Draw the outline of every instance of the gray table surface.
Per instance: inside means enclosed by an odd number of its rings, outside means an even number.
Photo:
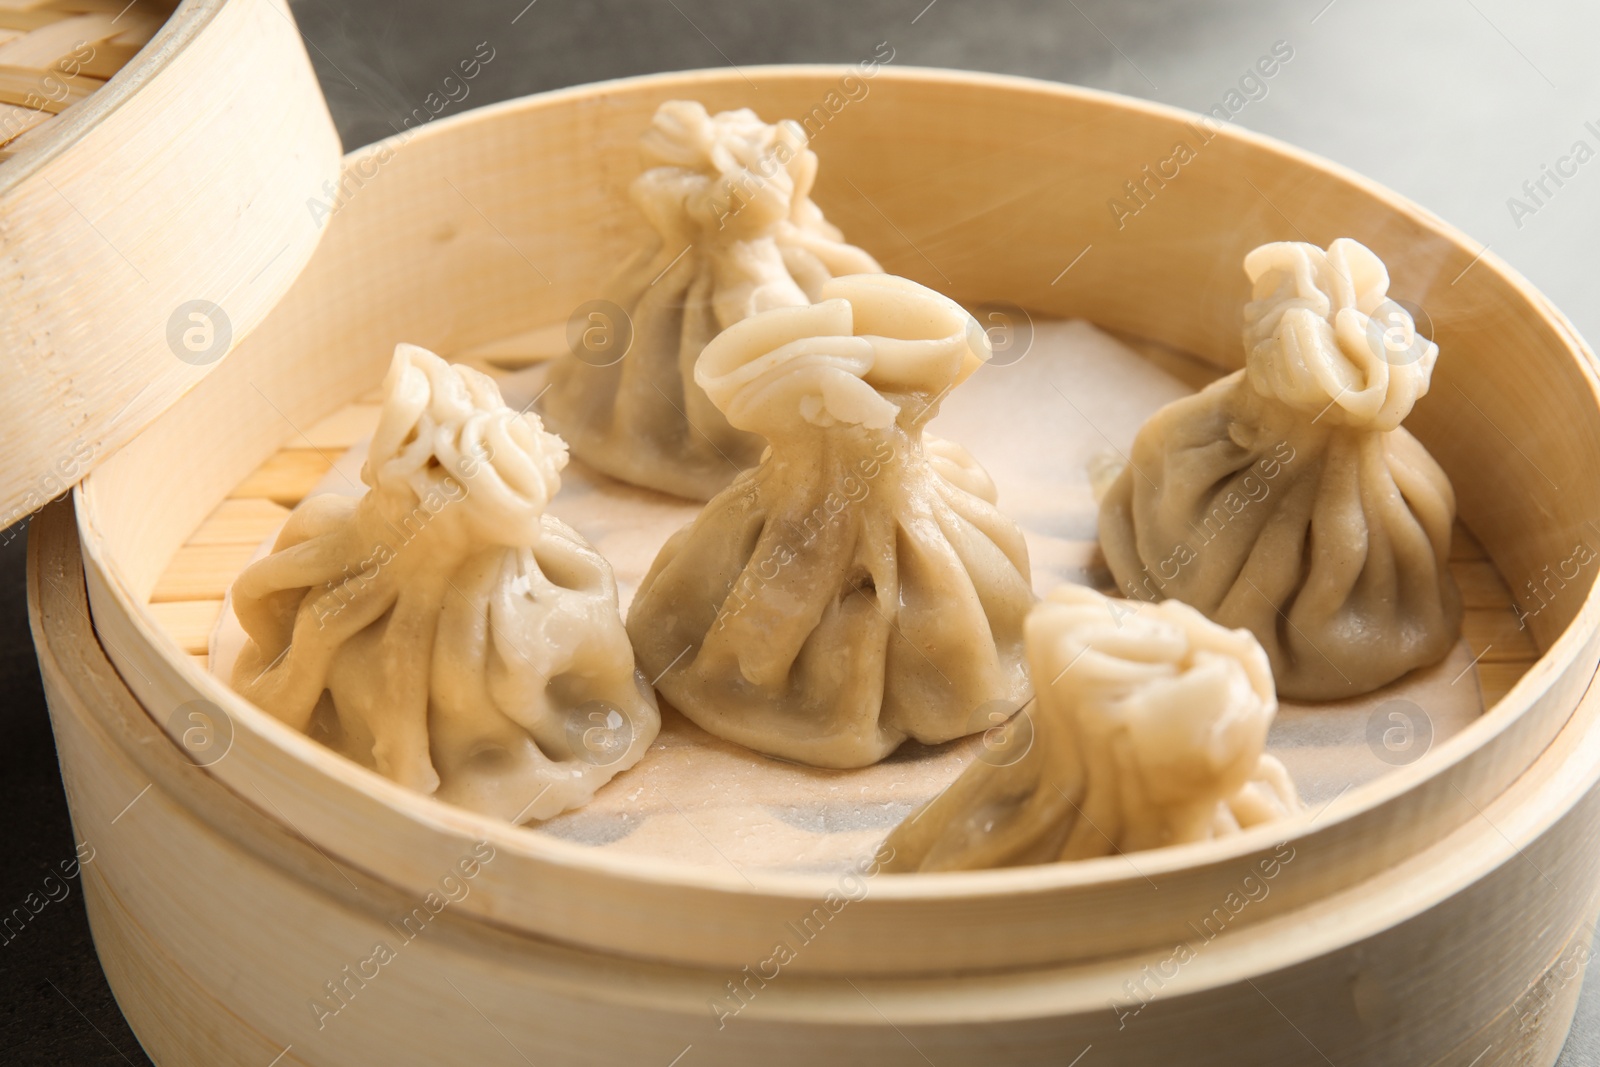
[[[740,3],[722,0],[468,0],[448,5],[417,0],[294,0],[293,5],[347,148],[386,136],[479,41],[492,44],[496,56],[473,83],[469,106],[573,84],[654,71],[781,62],[856,62],[889,41],[897,64],[953,67],[1033,76],[1116,91],[1202,111],[1223,99],[1255,60],[1283,40],[1294,56],[1234,121],[1336,160],[1407,195],[1481,241],[1545,292],[1588,337],[1600,336],[1600,157],[1534,200],[1523,188],[1582,140],[1600,150],[1600,74],[1591,55],[1600,35],[1600,5],[1572,0],[1536,3],[1501,0],[1297,0],[1181,2],[1084,0],[1029,4],[1018,0],[809,0],[805,3]],[[147,1063],[110,997],[92,950],[76,891],[0,949],[0,1062],[24,1064]],[[0,688],[10,697],[0,718],[0,804],[10,817],[0,844],[0,901],[20,900],[73,848],[24,614],[21,538],[15,530],[0,535]],[[1600,1066],[1600,980],[1589,980],[1561,1067]]]

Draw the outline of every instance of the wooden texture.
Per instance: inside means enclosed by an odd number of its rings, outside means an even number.
[[[296,448],[279,451],[237,486],[230,495],[242,499],[264,499],[289,508],[304,498],[322,477],[331,469],[332,463],[328,455],[314,448]]]
[[[231,576],[236,576],[248,562],[256,546],[243,544],[190,546],[176,556],[151,594],[150,601],[153,605],[177,601],[220,600],[225,593]]]
[[[163,24],[156,5],[63,0],[0,10],[0,109],[0,347],[7,355],[0,379],[0,525],[13,523],[62,491],[123,444],[199,380],[274,306],[308,259],[323,231],[309,204],[338,173],[339,142],[285,0],[185,0]],[[194,303],[202,301],[213,332],[185,337]],[[69,74],[90,47],[96,56],[75,75]],[[118,55],[130,61],[116,70],[108,65]]]
[[[739,965],[714,969],[632,960],[516,933],[467,911],[504,855],[482,865],[459,903],[446,905],[411,937],[398,924],[424,901],[321,849],[278,816],[281,786],[263,775],[241,795],[186,761],[136,701],[90,631],[71,507],[63,501],[39,517],[30,541],[30,611],[78,837],[96,850],[82,877],[95,938],[119,1001],[151,1057],[163,1067],[241,1063],[430,1065],[445,1063],[602,1065],[660,1063],[809,1065],[824,1062],[912,1065],[1066,1064],[1089,1048],[1098,1062],[1237,1067],[1333,1062],[1345,1067],[1547,1067],[1555,1062],[1574,1008],[1594,914],[1600,855],[1588,844],[1600,829],[1600,700],[1592,696],[1529,771],[1463,826],[1372,880],[1210,938],[1183,933],[1193,958],[1172,970],[1173,946],[1079,963],[967,977],[808,975],[784,970],[758,984]],[[799,955],[855,935],[857,912],[845,909]],[[1268,884],[1275,895],[1310,873],[1296,854]],[[392,956],[365,979],[350,974],[381,943]],[[821,901],[796,901],[796,921]],[[729,984],[743,984],[744,1002],[730,998]],[[758,968],[771,948],[744,962]]]
[[[211,633],[216,623],[222,607],[221,598],[196,598],[187,600],[174,600],[151,603],[151,615],[183,651],[192,655],[207,653]]]
[[[716,109],[755,104],[768,119],[809,113],[845,73],[837,68],[758,69],[759,99],[736,71],[654,77],[554,93],[447,120],[350,158],[351,172],[387,160],[340,213],[294,288],[237,352],[81,485],[76,500],[95,635],[136,700],[67,707],[59,670],[53,685],[76,810],[113,812],[149,782],[160,832],[140,839],[99,909],[129,982],[151,975],[150,946],[186,962],[151,1003],[204,992],[231,1012],[195,1040],[293,1042],[322,977],[366,955],[377,918],[356,903],[369,885],[418,901],[480,839],[497,851],[441,927],[464,938],[408,943],[399,967],[358,994],[380,1004],[364,1022],[359,998],[317,1034],[361,1032],[361,1043],[290,1051],[308,1062],[450,1062],[475,1054],[518,1063],[492,1032],[465,1036],[439,1013],[477,1011],[558,1062],[664,1062],[696,1043],[695,1062],[913,1061],[912,1041],[936,1062],[1071,1062],[1068,1040],[1125,1049],[1125,1062],[1314,1063],[1286,1016],[1335,1063],[1446,1063],[1478,1036],[1500,1048],[1479,1064],[1551,1062],[1571,999],[1526,1034],[1513,1008],[1593,913],[1596,854],[1575,844],[1594,829],[1595,740],[1568,725],[1594,675],[1600,626],[1591,565],[1530,615],[1525,637],[1542,655],[1487,715],[1422,758],[1299,818],[1219,842],[1066,865],[936,876],[886,876],[783,968],[780,989],[707,1036],[708,997],[772,955],[775,938],[837,888],[836,877],[710,871],[605,854],[443,806],[351,765],[248,705],[203,672],[146,608],[176,553],[251,473],[372,387],[398,340],[462,353],[563,320],[641,237],[642,224],[620,206],[637,169],[636,138],[661,100],[691,96]],[[1243,252],[1267,239],[1357,237],[1390,263],[1398,294],[1428,307],[1444,356],[1413,423],[1454,480],[1481,553],[1514,589],[1570,557],[1600,503],[1600,403],[1587,349],[1541,297],[1478,245],[1391,193],[1307,155],[1236,129],[1214,132],[1191,164],[1119,232],[1105,201],[1191,129],[1188,115],[1135,101],[1018,79],[888,68],[817,136],[820,205],[885,265],[969,303],[1007,298],[1049,317],[1079,317],[1226,365],[1238,361]],[[1164,959],[1287,838],[1294,864],[1119,1034],[1111,1002],[1123,980]],[[212,701],[232,724],[232,748],[203,773],[173,775],[151,730],[178,737],[194,700]],[[315,856],[277,876],[243,858],[286,838],[309,843]],[[152,1012],[135,1023],[177,1063],[191,1062],[182,1035]],[[440,1009],[447,974],[476,1009]],[[104,711],[106,738],[72,725]]]
[[[135,4],[119,6],[98,0],[57,0],[53,2],[11,6],[0,10],[0,100],[17,110],[0,110],[0,163],[22,148],[17,139],[31,131],[30,140],[47,136],[54,116],[94,94],[147,44],[176,5],[176,0],[148,3],[148,10],[135,10]]]
[[[288,508],[264,498],[230,499],[221,502],[196,531],[188,543],[192,545],[219,545],[258,544],[281,526],[288,514]]]

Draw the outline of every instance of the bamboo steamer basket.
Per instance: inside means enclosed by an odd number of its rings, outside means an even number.
[[[9,525],[60,493],[130,439],[206,375],[275,305],[308,261],[323,231],[305,204],[339,175],[339,142],[286,0],[183,0],[146,45],[100,87],[79,100],[96,78],[12,67],[13,58],[0,53],[0,97],[52,106],[52,92],[71,105],[0,149],[0,346],[8,355],[0,369],[0,425],[28,428],[0,442],[0,522]],[[23,56],[51,56],[82,29],[77,19],[53,23],[0,46],[24,49]],[[13,4],[1,25],[20,25],[55,17],[42,2]],[[103,75],[123,43],[97,37],[90,69]],[[80,0],[73,7],[103,8],[128,24],[143,15],[106,0]],[[19,107],[5,117],[33,122],[33,113]]]
[[[351,156],[346,167],[383,170],[346,204],[290,292],[238,351],[40,521],[31,540],[31,607],[77,832],[97,848],[84,880],[98,947],[120,1004],[160,1064],[285,1062],[882,1063],[1126,1063],[1553,1064],[1569,1025],[1600,887],[1598,698],[1585,698],[1600,652],[1600,610],[1583,575],[1518,629],[1510,610],[1482,643],[1532,641],[1485,716],[1420,759],[1300,817],[1222,841],[1080,863],[950,875],[881,875],[771,979],[752,979],[787,930],[836,888],[832,877],[713,871],[607,854],[436,803],[342,760],[237,698],[186,649],[172,609],[185,580],[240,569],[261,535],[259,503],[291,504],[321,472],[316,426],[368,394],[400,339],[459,354],[566,319],[642,234],[623,204],[638,135],[661,100],[697,98],[714,110],[756,104],[766,118],[807,115],[841,85],[841,68],[791,67],[657,76],[551,93],[470,113]],[[1445,357],[1409,424],[1454,478],[1462,518],[1513,585],[1570,556],[1600,495],[1600,397],[1589,351],[1562,317],[1505,265],[1422,209],[1327,162],[1237,129],[1218,129],[1134,221],[1118,221],[1105,202],[1199,132],[1187,114],[1115,96],[1014,78],[886,68],[814,140],[823,164],[817,199],[883,265],[970,303],[1006,298],[1044,315],[1082,318],[1229,366],[1239,362],[1240,258],[1261,241],[1357,236],[1388,262],[1399,293],[1426,308]],[[348,977],[474,849],[493,849],[470,887],[368,979]],[[196,768],[178,743],[184,707],[215,706],[232,737],[226,757]],[[1175,965],[1175,948],[1277,856],[1270,891]],[[736,986],[749,1002],[731,1018],[710,1008]],[[333,1018],[311,1004],[347,982]]]

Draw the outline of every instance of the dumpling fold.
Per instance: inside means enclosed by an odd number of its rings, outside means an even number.
[[[1297,812],[1301,807],[1294,784],[1280,762],[1263,751],[1277,703],[1265,653],[1248,631],[1224,629],[1176,600],[1156,604],[1107,598],[1087,588],[1063,585],[1032,611],[1026,625],[1027,652],[1037,697],[1010,720],[990,727],[975,759],[950,787],[905,819],[888,837],[883,851],[894,856],[885,869],[902,872],[978,869],[1091,858],[1219,838]]]
[[[1114,579],[1128,597],[1183,600],[1225,626],[1248,628],[1269,653],[1280,696],[1296,700],[1331,700],[1361,695],[1446,656],[1458,638],[1462,614],[1458,591],[1447,566],[1456,502],[1449,478],[1420,442],[1399,424],[1428,389],[1439,348],[1417,332],[1411,313],[1388,297],[1387,269],[1369,249],[1343,238],[1323,250],[1305,243],[1277,243],[1258,247],[1244,261],[1255,292],[1245,311],[1246,368],[1158,411],[1137,433],[1127,465],[1100,502],[1099,538]]]
[[[1033,599],[1024,536],[996,507],[993,482],[960,446],[923,436],[944,395],[988,358],[987,340],[973,319],[954,302],[905,279],[874,273],[826,282],[815,305],[771,310],[733,326],[706,347],[695,379],[734,427],[764,436],[770,444],[760,462],[709,502],[699,517],[672,537],[658,555],[629,610],[628,627],[642,668],[670,702],[707,731],[765,753],[822,767],[857,767],[880,760],[908,738],[938,744],[981,728],[986,704],[1026,699],[1028,685],[1022,658],[1022,621]]]
[[[727,327],[769,309],[809,304],[830,277],[882,270],[872,256],[846,242],[809,197],[818,165],[801,126],[791,120],[767,125],[748,108],[711,115],[696,101],[670,101],[660,106],[640,148],[645,171],[633,182],[630,196],[653,230],[650,241],[605,287],[606,308],[597,311],[589,347],[590,327],[575,332],[580,341],[555,365],[542,411],[583,462],[626,482],[705,501],[759,459],[760,436],[732,426],[694,380],[694,365],[706,343]]]
[[[490,378],[410,345],[400,345],[385,381],[383,410],[361,477],[369,488],[361,498],[314,495],[293,512],[269,555],[247,568],[232,587],[233,608],[249,638],[234,668],[233,687],[276,717],[401,784],[472,809],[510,819],[544,819],[586,802],[600,786],[639,760],[660,729],[654,695],[637,675],[609,564],[569,526],[544,513],[566,461],[565,445],[533,416],[508,409]]]

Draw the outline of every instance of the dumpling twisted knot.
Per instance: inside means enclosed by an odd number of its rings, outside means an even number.
[[[899,825],[886,841],[893,854],[891,871],[956,870],[1080,859],[1215,839],[1301,810],[1294,781],[1280,762],[1264,751],[1277,704],[1268,658],[1249,631],[1225,629],[1176,599],[1156,604],[1107,598],[1085,587],[1063,585],[1034,607],[1026,619],[1024,637],[1037,706],[986,732],[984,750],[954,783]]]
[[[1125,801],[1136,796],[1155,808],[1190,807],[1204,812],[1235,795],[1257,775],[1277,703],[1269,660],[1249,631],[1221,628],[1187,605],[1173,599],[1157,603],[1109,600],[1082,586],[1063,586],[1052,592],[1027,618],[1025,636],[1040,706],[1076,722],[1093,792],[1094,767],[1114,767],[1122,783],[1115,790]],[[1124,811],[1125,827],[1139,824],[1136,812]]]
[[[932,400],[963,380],[990,358],[990,342],[971,316],[954,301],[907,279],[881,274],[858,274],[831,279],[821,289],[821,302],[807,306],[776,309],[731,326],[706,346],[695,368],[695,381],[733,426],[771,437],[804,429],[849,424],[877,430],[887,429],[905,414],[913,425],[927,420],[936,406]]]
[[[808,199],[816,174],[817,158],[807,147],[807,137],[802,127],[791,119],[767,125],[749,108],[710,115],[702,104],[692,101],[671,101],[661,105],[641,142],[641,158],[647,173],[638,180],[647,185],[668,181],[680,187],[688,213],[703,227],[743,234],[764,230],[784,220],[810,224],[812,214],[821,215]]]
[[[1243,265],[1253,284],[1253,299],[1245,308],[1244,338],[1248,379],[1256,391],[1332,424],[1387,431],[1397,427],[1428,388],[1439,348],[1417,333],[1412,314],[1388,297],[1389,273],[1375,254],[1357,241],[1341,237],[1324,250],[1303,242],[1281,242],[1262,245],[1247,255]]]
[[[472,543],[525,547],[541,537],[541,515],[560,485],[559,473],[567,463],[567,447],[560,437],[545,431],[537,415],[512,410],[504,402],[493,380],[472,368],[450,364],[419,346],[400,344],[383,385],[385,405],[360,477],[373,489],[386,518],[399,526],[428,502],[453,501],[437,515],[449,517]]]

